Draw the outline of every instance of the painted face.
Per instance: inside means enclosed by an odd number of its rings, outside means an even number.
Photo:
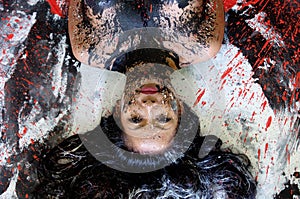
[[[123,138],[126,145],[129,149],[142,154],[157,154],[162,152],[170,146],[176,133],[176,129],[179,121],[179,113],[178,109],[179,105],[173,93],[167,88],[154,83],[149,83],[141,86],[140,88],[136,89],[132,95],[123,97],[121,112],[121,122],[124,132]]]

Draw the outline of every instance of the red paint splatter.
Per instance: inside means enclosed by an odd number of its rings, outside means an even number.
[[[24,128],[22,134],[23,135],[25,135],[26,134],[28,129],[25,127]]]
[[[194,105],[194,107],[198,104],[205,93],[205,89],[201,90],[200,88],[197,93],[198,94],[199,92],[199,94],[195,102],[194,103],[193,107]]]
[[[13,38],[14,36],[14,34],[8,34],[7,36],[7,40],[8,38],[9,40]]]
[[[224,8],[225,12],[226,12],[234,6],[237,2],[236,0],[223,0],[224,6]]]
[[[264,111],[267,103],[267,101],[264,101],[261,105],[262,109],[262,113]]]
[[[222,74],[221,79],[223,79],[231,72],[233,68],[232,67],[228,67],[230,68],[226,69],[226,71]]]
[[[49,4],[51,8],[51,12],[54,14],[56,14],[60,16],[61,17],[63,17],[63,13],[61,9],[57,3],[56,0],[47,0],[47,1]]]
[[[270,116],[267,121],[265,130],[268,131],[266,130],[270,127],[272,120],[272,116]]]
[[[300,88],[300,72],[298,72],[296,76],[295,85],[296,88]]]
[[[261,151],[262,150],[258,149],[258,163],[260,161]]]
[[[268,149],[268,143],[265,144],[264,158],[266,158],[266,154]]]
[[[228,66],[230,66],[235,59],[240,55],[241,51],[238,51],[238,52],[233,58],[227,65]]]
[[[254,97],[254,92],[253,92],[249,100],[250,102]]]
[[[253,111],[252,116],[250,120],[253,121],[254,117],[256,113],[257,112]]]
[[[224,79],[221,85],[220,90],[222,90],[226,82],[226,79]]]

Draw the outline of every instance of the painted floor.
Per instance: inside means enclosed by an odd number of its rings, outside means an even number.
[[[190,88],[191,93],[181,93],[185,100],[192,105],[199,116],[203,135],[213,134],[219,136],[224,141],[224,147],[229,147],[234,151],[247,154],[253,165],[253,173],[258,182],[258,191],[257,198],[272,198],[276,194],[282,193],[279,198],[300,198],[300,163],[299,104],[300,78],[299,55],[299,1],[236,1],[224,0],[226,22],[225,37],[220,52],[210,61],[197,64],[181,71],[178,77],[183,76],[191,82]],[[1,49],[0,54],[0,122],[1,126],[0,155],[0,198],[16,198],[16,190],[25,189],[33,184],[34,179],[30,179],[31,166],[37,164],[40,153],[39,148],[46,146],[50,148],[70,134],[84,132],[98,124],[100,112],[110,106],[110,102],[100,102],[95,96],[107,88],[103,82],[114,79],[104,71],[80,64],[72,55],[67,33],[66,2],[33,0],[19,1],[9,1],[0,0],[1,31],[0,38]],[[87,115],[93,118],[91,123],[84,122]]]

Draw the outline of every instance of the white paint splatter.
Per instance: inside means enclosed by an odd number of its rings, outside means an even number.
[[[284,47],[284,42],[282,38],[279,33],[276,32],[273,27],[270,27],[265,20],[267,14],[263,12],[259,12],[259,13],[255,15],[255,17],[249,20],[245,20],[250,27],[254,30],[260,32],[263,37],[268,41],[278,46],[279,47]]]

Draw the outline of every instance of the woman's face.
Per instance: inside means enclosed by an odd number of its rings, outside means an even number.
[[[129,149],[142,154],[157,154],[162,152],[170,146],[176,133],[179,117],[179,113],[178,109],[179,105],[177,100],[172,92],[167,88],[155,83],[146,83],[134,91],[131,95],[123,97],[120,117],[124,133],[123,137],[125,144]]]

